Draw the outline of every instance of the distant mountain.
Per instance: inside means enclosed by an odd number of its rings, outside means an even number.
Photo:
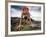
[[[16,17],[11,17],[11,20],[20,20],[22,18]],[[33,19],[30,20],[33,22],[41,23],[40,22],[42,21],[37,21]]]
[[[17,17],[11,17],[11,24],[19,22],[17,23],[19,23],[21,18]],[[38,24],[42,22],[41,21],[37,21],[32,19],[31,20],[34,24]]]

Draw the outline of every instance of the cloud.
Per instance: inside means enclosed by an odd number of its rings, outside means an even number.
[[[33,17],[31,18],[37,21],[41,21],[41,12],[33,11],[29,11],[30,13],[30,17]],[[16,10],[18,9],[11,8],[11,17],[21,17],[22,11],[20,10]]]
[[[36,12],[32,11],[30,12],[32,19],[33,19],[37,21],[41,21],[41,12]]]
[[[11,9],[11,17],[21,17],[21,13],[22,11],[12,8]]]

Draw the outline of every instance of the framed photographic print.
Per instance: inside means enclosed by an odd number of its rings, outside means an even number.
[[[33,34],[37,34],[41,33],[39,34],[44,33],[44,22],[45,21],[44,17],[45,19],[44,14],[45,16],[44,7],[44,3],[39,3],[27,2],[8,2],[8,35],[22,35]]]

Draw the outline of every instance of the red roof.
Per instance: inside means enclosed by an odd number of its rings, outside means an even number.
[[[28,11],[29,9],[27,7],[23,7],[23,11],[26,10]]]

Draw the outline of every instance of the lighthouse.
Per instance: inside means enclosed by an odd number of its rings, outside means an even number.
[[[21,25],[25,25],[23,26],[27,25],[31,25],[31,19],[29,11],[29,8],[25,7],[24,6],[22,10],[21,21]]]
[[[19,31],[24,30],[29,30],[32,24],[31,17],[30,18],[29,8],[25,7],[23,7],[21,16],[20,23],[17,30]]]

